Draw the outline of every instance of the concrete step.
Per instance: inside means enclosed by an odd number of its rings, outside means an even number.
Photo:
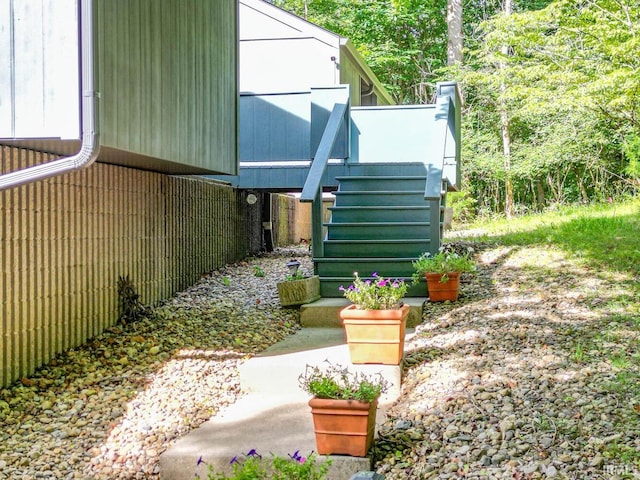
[[[359,365],[351,364],[348,349],[342,328],[303,328],[302,330],[245,362],[239,367],[242,392],[291,395],[300,394],[299,377],[305,372],[306,366],[317,367],[324,370],[332,364],[347,367],[352,371],[370,375],[381,374],[389,383],[389,391],[380,398],[379,403],[383,409],[388,406],[399,397],[401,388],[401,366],[375,364]]]
[[[229,472],[233,469],[229,464],[230,459],[254,448],[265,456],[272,454],[285,457],[299,450],[305,456],[316,449],[312,418],[308,404],[310,397],[298,387],[297,378],[307,365],[322,365],[326,359],[354,370],[370,373],[381,372],[393,386],[381,399],[376,420],[377,425],[384,421],[386,411],[400,393],[401,366],[367,365],[351,365],[342,329],[322,328],[304,328],[298,332],[249,360],[240,366],[241,387],[245,395],[232,405],[180,439],[160,456],[160,480],[191,480],[196,473],[202,478],[207,478],[207,465],[211,465],[216,472]],[[347,480],[356,473],[372,469],[371,457],[328,456],[332,461],[327,480]],[[197,466],[199,457],[206,463]]]
[[[253,449],[267,458],[271,454],[285,457],[299,450],[304,457],[316,449],[310,408],[307,404],[309,397],[301,394],[293,396],[271,395],[254,393],[243,397],[223,412],[181,438],[160,456],[160,480],[192,480],[196,473],[203,479],[207,479],[208,465],[212,466],[215,472],[231,473],[232,467],[229,463],[234,456],[239,456]],[[347,480],[357,472],[371,470],[372,460],[368,457],[337,456],[327,456],[332,461],[327,480]],[[200,457],[205,463],[197,465]]]
[[[351,304],[347,299],[341,297],[339,298],[322,298],[314,303],[305,304],[300,307],[300,321],[302,326],[306,328],[321,327],[326,327],[343,328],[339,316],[339,311]],[[424,304],[427,300],[427,297],[406,297],[402,300],[412,308],[407,319],[407,328],[413,328],[421,323]],[[415,287],[422,289],[426,292],[426,286],[423,284]],[[353,279],[353,277],[343,283],[346,287]]]

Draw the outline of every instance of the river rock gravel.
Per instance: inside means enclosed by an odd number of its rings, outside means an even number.
[[[593,271],[554,248],[523,248],[456,242],[457,250],[472,249],[479,263],[478,274],[464,276],[460,301],[425,305],[422,323],[407,342],[401,398],[391,407],[387,421],[379,427],[379,438],[374,448],[376,470],[388,479],[603,479],[640,478],[640,354],[638,350],[638,297],[634,298],[626,276]],[[153,308],[149,318],[111,329],[78,348],[59,356],[32,376],[0,391],[0,479],[158,479],[158,458],[175,440],[236,399],[239,393],[238,364],[299,328],[298,310],[279,307],[275,284],[286,276],[284,263],[296,257],[308,273],[312,268],[307,247],[284,249],[213,271],[194,286]]]
[[[453,304],[425,304],[424,321],[407,344],[402,396],[390,411],[388,421],[380,428],[376,451],[378,472],[390,479],[490,478],[495,479],[595,479],[640,478],[640,372],[638,298],[630,284],[638,279],[593,271],[553,248],[475,247],[481,265],[476,277],[466,277],[460,301]]]
[[[239,377],[237,367],[242,361],[299,329],[298,310],[280,308],[275,282],[284,280],[287,272],[285,265],[290,258],[298,259],[304,272],[313,271],[307,246],[279,249],[275,252],[224,267],[204,277],[195,285],[153,308],[150,316],[127,325],[117,325],[80,347],[59,355],[34,375],[0,391],[0,479],[159,479],[159,457],[173,441],[205,421],[223,407],[235,401],[239,393]]]

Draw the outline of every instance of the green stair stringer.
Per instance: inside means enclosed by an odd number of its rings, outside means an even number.
[[[382,277],[404,279],[409,285],[408,297],[426,297],[426,286],[423,281],[416,285],[411,285],[413,271],[412,262],[425,252],[435,253],[440,246],[444,216],[445,185],[439,200],[424,200],[426,175],[362,175],[338,177],[339,186],[335,194],[335,205],[329,208],[331,215],[330,221],[323,224],[327,233],[323,240],[322,257],[313,257],[315,272],[320,277],[322,297],[342,297],[339,287],[351,284],[355,271],[363,278],[370,278],[374,271]]]

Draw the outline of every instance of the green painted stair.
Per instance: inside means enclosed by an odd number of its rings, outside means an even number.
[[[411,284],[413,269],[412,264],[423,252],[437,250],[440,244],[443,205],[441,201],[428,201],[424,199],[426,177],[418,175],[397,176],[385,175],[358,175],[338,178],[339,187],[335,194],[335,205],[329,208],[331,215],[330,221],[323,224],[327,232],[323,242],[323,257],[314,259],[315,268],[321,282],[321,296],[326,297],[342,297],[339,287],[350,284],[356,271],[364,278],[370,278],[373,272],[385,277],[400,278]],[[408,296],[426,296],[426,285],[422,283],[417,285],[410,285]]]

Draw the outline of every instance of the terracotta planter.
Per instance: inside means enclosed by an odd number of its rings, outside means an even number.
[[[313,398],[308,402],[312,410],[317,451],[319,455],[342,454],[361,457],[366,456],[374,438],[377,401],[368,403],[351,400],[323,399]]]
[[[398,365],[401,361],[403,356],[406,325],[406,320],[410,311],[409,305],[403,305],[400,309],[380,310],[365,310],[359,309],[353,304],[340,311],[340,317],[343,323],[350,354],[351,362],[355,364],[377,364]]]
[[[441,282],[442,274],[428,273],[425,274],[426,277],[428,293],[430,302],[454,301],[458,300],[458,296],[460,284],[460,272],[451,272],[446,274],[448,278],[446,282]]]
[[[300,305],[313,302],[321,298],[320,293],[320,284],[318,276],[314,276],[303,279],[288,281],[277,283],[277,287],[279,299],[282,306]]]

